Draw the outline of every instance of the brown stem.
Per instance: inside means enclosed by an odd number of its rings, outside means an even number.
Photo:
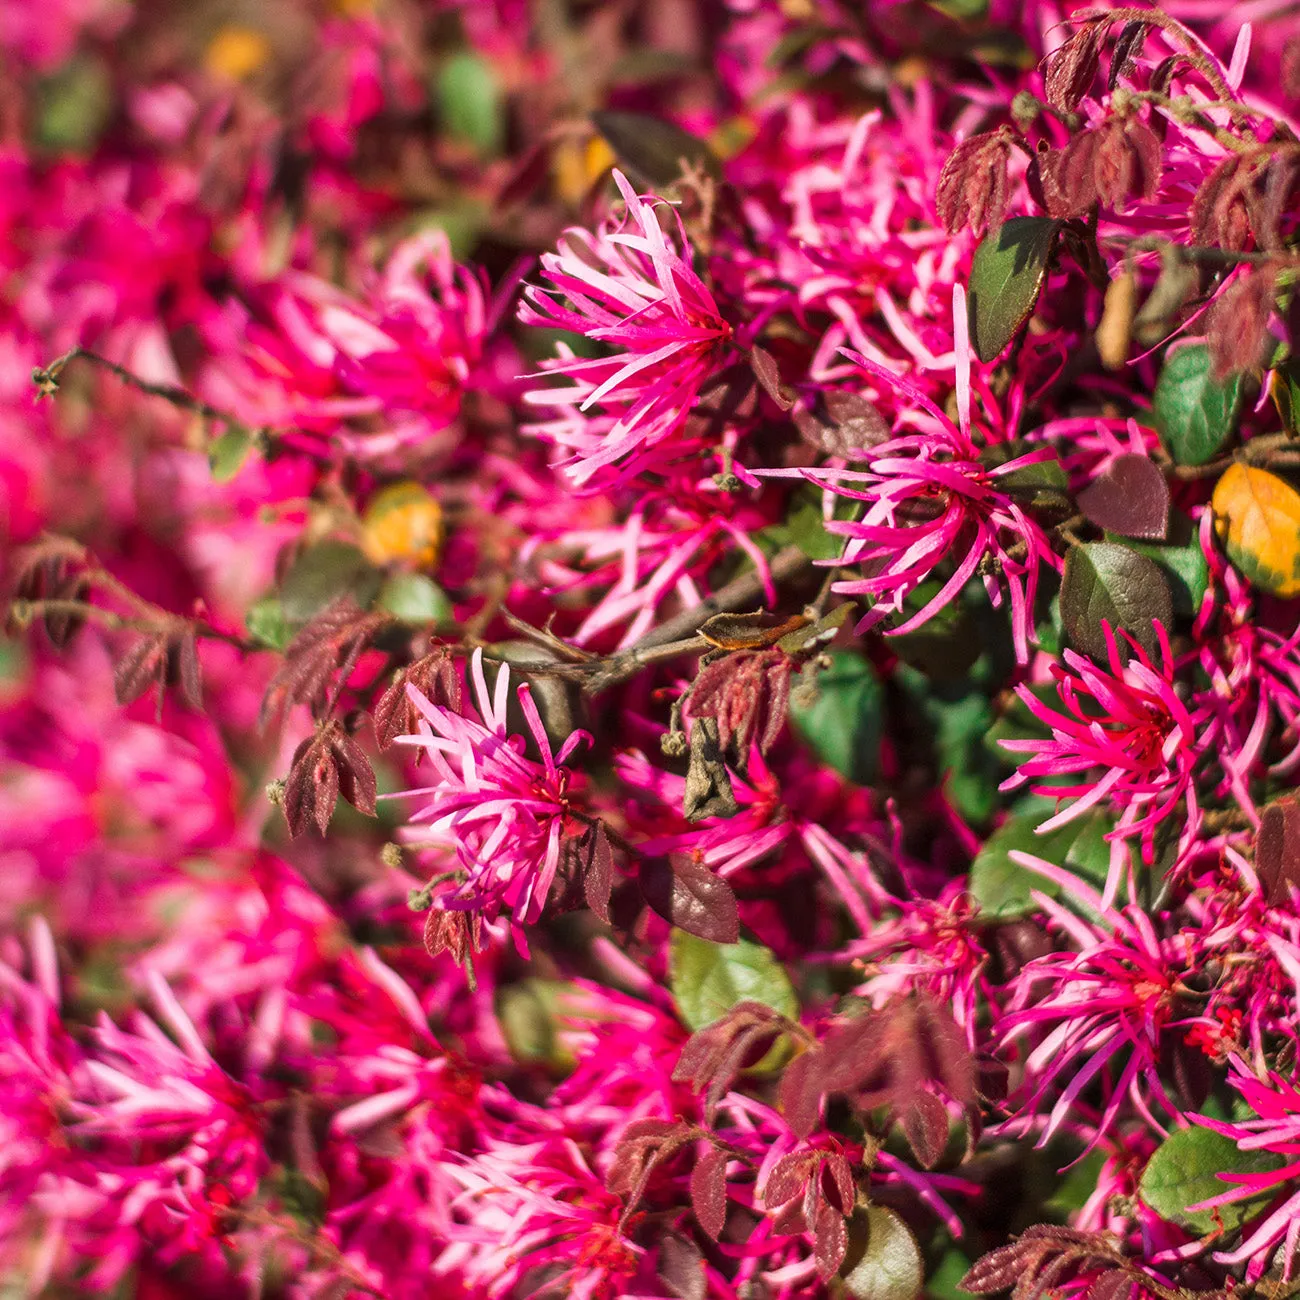
[[[1267,264],[1289,266],[1300,265],[1300,254],[1263,251],[1236,252],[1211,246],[1193,245],[1181,245],[1158,236],[1105,236],[1101,242],[1125,248],[1131,252],[1151,252],[1170,253],[1186,261],[1218,266],[1234,266],[1242,264]]]
[[[36,618],[51,614],[85,618],[114,630],[130,630],[148,634],[166,630],[179,625],[193,626],[195,635],[200,638],[221,641],[249,654],[264,648],[202,622],[164,613],[160,619],[156,613],[134,618],[85,602],[71,599],[38,598],[12,600],[9,608],[14,618],[24,625]]]

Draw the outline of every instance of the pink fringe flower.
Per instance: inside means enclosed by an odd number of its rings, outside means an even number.
[[[704,383],[716,373],[732,332],[705,281],[692,269],[693,252],[679,219],[676,243],[661,229],[656,199],[638,197],[620,171],[613,175],[626,204],[624,220],[605,224],[594,234],[578,228],[567,230],[554,253],[542,256],[543,271],[556,289],[527,288],[519,319],[525,324],[573,331],[614,351],[612,355],[588,359],[565,353],[544,365],[545,372],[562,374],[573,382],[565,388],[543,387],[526,394],[525,400],[536,406],[559,408],[555,419],[530,430],[572,453],[564,463],[574,484],[585,484],[601,469],[621,462],[626,475],[645,467],[651,453],[681,430]],[[605,414],[587,415],[597,405]]]
[[[423,718],[418,735],[399,737],[399,742],[422,748],[431,759],[434,783],[402,793],[424,801],[411,819],[423,838],[446,839],[465,875],[464,882],[439,897],[438,906],[452,910],[475,911],[491,922],[503,908],[513,912],[516,943],[527,950],[520,927],[538,921],[560,862],[562,841],[571,824],[570,801],[575,774],[563,765],[582,742],[592,739],[586,731],[574,731],[555,755],[527,683],[519,686],[516,694],[530,733],[541,755],[541,763],[527,757],[525,737],[508,734],[509,667],[502,665],[491,693],[484,677],[481,649],[474,652],[471,673],[481,722],[434,704],[409,685],[408,693]]]

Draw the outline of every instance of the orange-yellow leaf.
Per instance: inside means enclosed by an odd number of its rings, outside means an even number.
[[[439,554],[442,537],[442,514],[438,503],[424,487],[410,480],[385,486],[371,499],[363,515],[364,549],[371,560],[377,563],[405,562],[419,568],[432,568]]]
[[[1211,503],[1217,530],[1231,560],[1253,584],[1264,590],[1283,597],[1300,596],[1300,494],[1276,474],[1236,462],[1225,472],[1215,489]]]

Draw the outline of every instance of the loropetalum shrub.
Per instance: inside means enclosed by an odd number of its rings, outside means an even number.
[[[0,509],[10,586],[0,666],[0,1265],[4,1294],[166,1297],[678,1297],[684,1300],[1083,1295],[1092,1300],[1282,1299],[1300,1282],[1300,371],[1294,301],[1300,246],[1300,18],[1288,4],[1127,7],[803,0],[288,0],[262,7],[0,2]]]

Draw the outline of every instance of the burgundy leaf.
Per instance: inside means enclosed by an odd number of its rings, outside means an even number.
[[[1103,1273],[1091,1284],[1086,1292],[1086,1300],[1129,1300],[1134,1284],[1132,1276],[1123,1270],[1113,1269]]]
[[[587,830],[580,843],[580,858],[585,899],[589,908],[606,924],[610,923],[609,902],[613,884],[614,868],[612,852],[603,822],[597,821],[595,825]]]
[[[196,630],[193,624],[187,624],[183,631],[176,636],[172,643],[172,656],[175,667],[175,675],[182,699],[191,708],[199,712],[202,708],[202,693],[200,663],[198,655]]]
[[[936,209],[943,225],[951,234],[968,225],[977,234],[1000,225],[1006,206],[1008,191],[1008,161],[1012,146],[1012,132],[1004,125],[996,131],[970,137],[957,146],[946,161],[938,179],[936,190]]]
[[[1140,21],[1133,21],[1125,24],[1113,45],[1108,78],[1108,88],[1113,91],[1122,77],[1131,75],[1144,44],[1150,25]]]
[[[1290,36],[1283,47],[1280,72],[1280,85],[1284,94],[1290,99],[1300,99],[1300,32]]]
[[[1170,489],[1163,473],[1146,455],[1124,454],[1115,458],[1104,472],[1077,494],[1077,503],[1080,510],[1091,522],[1104,529],[1124,536],[1152,540],[1162,540],[1167,537],[1171,504]]]
[[[1215,302],[1206,316],[1206,334],[1216,378],[1222,380],[1232,373],[1256,368],[1265,362],[1269,344],[1268,324],[1275,300],[1275,273],[1272,268],[1261,266],[1242,273]]]
[[[844,1218],[828,1205],[822,1205],[817,1213],[814,1226],[815,1238],[815,1261],[818,1275],[823,1282],[829,1281],[839,1270],[847,1250],[847,1231]]]
[[[349,594],[338,598],[304,625],[285,650],[284,663],[268,685],[261,712],[263,726],[278,712],[287,711],[296,704],[308,703],[318,706],[327,701],[331,685],[337,678],[339,688],[345,685],[362,653],[379,630],[391,621],[387,614],[363,612]]]
[[[680,1300],[706,1300],[708,1290],[704,1259],[696,1245],[681,1234],[669,1231],[660,1238],[658,1257],[658,1277],[669,1292]]]
[[[702,1229],[714,1240],[718,1240],[725,1225],[727,1209],[726,1180],[727,1152],[711,1145],[695,1164],[690,1179],[690,1200],[696,1218]]]
[[[891,429],[884,418],[868,400],[856,394],[834,391],[817,394],[811,406],[797,406],[791,417],[802,438],[812,446],[830,455],[843,457],[848,460],[860,460],[866,450],[887,440]]]
[[[692,1137],[695,1131],[684,1122],[650,1118],[631,1122],[626,1126],[615,1148],[614,1157],[606,1178],[606,1185],[611,1192],[627,1198],[626,1213],[631,1211],[640,1199],[654,1169],[675,1155]]]
[[[374,722],[380,748],[388,748],[397,736],[415,734],[418,729],[419,713],[406,688],[412,686],[434,705],[459,713],[461,706],[461,685],[453,654],[448,647],[441,646],[398,672],[374,708]]]
[[[471,953],[483,950],[482,914],[456,910],[444,910],[436,906],[427,913],[423,936],[424,945],[430,957],[436,957],[445,950],[457,964],[463,966]]]
[[[794,399],[782,384],[777,362],[770,352],[758,345],[754,345],[750,350],[749,359],[755,376],[763,389],[782,411],[788,411],[794,405]]]
[[[736,943],[739,938],[739,917],[735,894],[729,885],[693,856],[675,853],[670,859],[654,858],[643,861],[638,875],[643,896],[654,911],[677,927],[706,940],[719,943]]]
[[[369,816],[374,816],[376,812],[377,784],[373,768],[367,755],[355,739],[338,727],[333,731],[332,744],[338,776],[338,787],[344,798],[359,811]]]
[[[842,1216],[846,1217],[852,1213],[856,1199],[856,1188],[848,1161],[839,1151],[832,1151],[822,1160],[820,1188],[822,1199]]]
[[[1255,846],[1255,866],[1265,898],[1272,906],[1286,902],[1293,887],[1300,886],[1300,797],[1290,796],[1267,803],[1261,811]]]
[[[1251,170],[1242,153],[1232,152],[1207,175],[1194,196],[1189,215],[1192,243],[1216,245],[1230,251],[1244,251],[1251,237],[1251,224],[1246,194],[1251,182]]]
[[[807,1183],[810,1171],[810,1155],[806,1152],[794,1152],[781,1157],[773,1167],[763,1190],[763,1204],[770,1211],[787,1204],[800,1195]]]
[[[964,1036],[948,1007],[929,997],[919,996],[911,1003],[915,1016],[914,1040],[923,1053],[928,1078],[938,1081],[957,1104],[968,1106],[976,1100],[975,1063]]]
[[[782,1077],[779,1094],[781,1108],[791,1129],[797,1137],[806,1138],[816,1129],[820,1116],[820,1104],[824,1089],[822,1085],[822,1049],[814,1048],[794,1058],[786,1067]]]
[[[822,1086],[826,1092],[849,1092],[877,1075],[881,1067],[885,1017],[869,1011],[835,1024],[824,1037],[822,1051]]]
[[[1050,56],[1044,76],[1044,87],[1047,100],[1053,107],[1066,112],[1072,112],[1091,88],[1100,68],[1100,43],[1104,24],[1095,22],[1083,25],[1075,32]]]
[[[778,737],[785,722],[795,661],[781,649],[771,648],[762,650],[736,651],[705,665],[700,671],[690,693],[690,710],[692,718],[711,717],[717,724],[718,742],[727,757],[739,767],[747,759],[751,743],[757,734],[760,750],[765,753]],[[767,629],[768,633],[786,628],[786,623],[778,629]]]
[[[942,1156],[948,1140],[949,1122],[947,1109],[937,1097],[927,1091],[921,1091],[903,1108],[902,1127],[914,1154],[923,1168],[932,1169]]]
[[[129,647],[114,667],[114,690],[118,705],[125,705],[139,698],[152,685],[158,685],[161,690],[165,677],[169,644],[165,635],[160,633],[139,640]]]
[[[284,789],[283,809],[291,834],[296,837],[312,822],[324,836],[336,804],[339,791],[339,780],[333,749],[326,737],[320,733],[302,742],[296,749]]]
[[[1024,1271],[1025,1263],[1025,1253],[1019,1241],[987,1253],[975,1262],[958,1283],[959,1289],[974,1294],[993,1294],[1012,1287]]]

